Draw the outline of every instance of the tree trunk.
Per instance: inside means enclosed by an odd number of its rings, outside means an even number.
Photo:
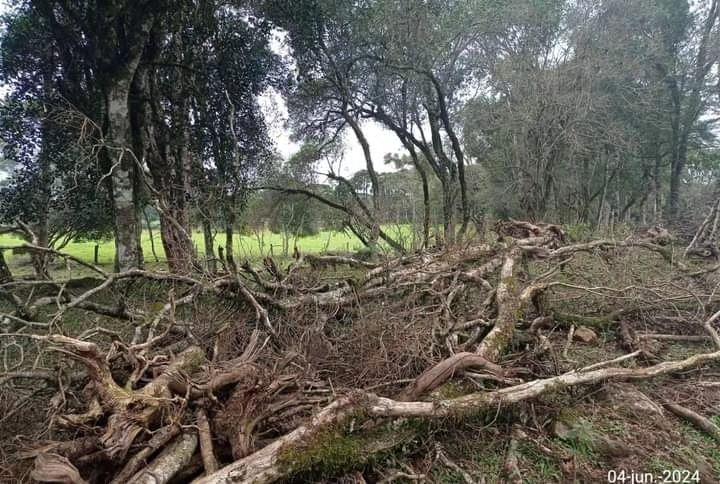
[[[374,167],[371,153],[367,139],[357,121],[345,108],[343,115],[344,118],[351,127],[362,149],[366,163],[366,167],[371,183],[373,209],[375,213],[378,217],[380,209],[379,198],[380,193],[378,177]]]
[[[214,251],[214,238],[212,232],[212,228],[210,222],[204,218],[202,225],[205,249],[206,263],[206,267],[209,273],[215,273],[217,268],[216,263],[216,257]]]
[[[442,185],[443,195],[443,223],[445,244],[450,245],[454,244],[455,238],[454,213],[454,198],[452,186],[448,181],[443,181]]]
[[[229,213],[226,219],[225,232],[225,258],[228,268],[233,273],[236,269],[234,258],[233,240],[234,232],[234,216]]]
[[[680,191],[681,179],[685,168],[687,157],[687,139],[681,139],[674,157],[671,164],[671,171],[670,188],[668,204],[668,217],[671,219],[676,219],[679,213],[680,205]]]
[[[194,250],[190,236],[189,224],[187,220],[187,212],[183,209],[176,209],[170,214],[166,212],[161,214],[160,221],[161,236],[169,270],[175,273],[186,273],[191,270],[194,259]]]
[[[154,236],[150,222],[147,212],[143,209],[143,214],[148,232],[149,239],[151,247],[151,251],[153,255],[155,262],[160,262],[156,252],[154,241]]]
[[[32,225],[33,237],[32,243],[44,247],[48,247],[50,242],[49,227],[49,215],[51,196],[51,188],[53,181],[51,161],[51,157],[47,150],[47,140],[43,138],[41,146],[41,151],[38,156],[40,184],[37,219]],[[32,263],[36,276],[40,279],[49,279],[48,269],[49,257],[48,253],[35,251],[30,253]],[[46,91],[50,92],[50,85],[52,81],[49,76],[42,76]],[[46,128],[49,121],[43,120],[43,127]]]
[[[37,278],[42,279],[50,279],[48,272],[49,254],[41,252],[34,251],[30,253],[33,268]],[[36,239],[32,242],[35,244],[42,247],[49,247],[48,221],[47,212],[43,210],[40,214],[40,220],[33,228]]]
[[[4,257],[4,254],[3,250],[0,250],[0,284],[12,281],[13,277]]]
[[[655,163],[653,169],[653,188],[654,192],[653,203],[653,219],[655,223],[659,222],[661,211],[662,202],[661,185],[661,175],[662,157],[658,151],[655,158]]]
[[[399,135],[398,136],[404,146],[410,154],[412,162],[420,178],[423,192],[423,238],[422,247],[426,249],[429,245],[430,229],[431,214],[430,193],[428,179],[425,169],[422,165],[414,146],[405,138]]]
[[[431,213],[430,193],[427,175],[424,168],[420,163],[416,153],[412,145],[408,145],[411,150],[411,157],[416,170],[420,176],[423,193],[423,220],[422,224],[423,230],[423,236],[422,247],[427,248],[429,244]]]
[[[107,121],[108,127],[107,140],[109,144],[106,148],[107,156],[112,167],[111,190],[115,226],[116,262],[117,270],[122,271],[143,266],[142,250],[139,236],[140,230],[139,217],[135,185],[135,164],[134,155],[131,151],[129,109],[128,105],[130,85],[130,78],[117,82],[109,91],[106,99],[107,107]]]

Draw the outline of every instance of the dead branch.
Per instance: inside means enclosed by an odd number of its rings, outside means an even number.
[[[720,428],[707,418],[691,410],[676,403],[665,401],[662,405],[676,415],[690,422],[696,427],[709,435],[719,442],[720,442]]]
[[[522,484],[523,480],[519,467],[518,448],[520,440],[526,436],[524,434],[517,425],[514,425],[511,434],[511,438],[508,447],[503,469],[506,478],[508,483],[517,484]]]
[[[195,452],[198,444],[198,439],[196,434],[192,433],[183,433],[174,440],[171,444],[164,448],[161,452],[147,467],[143,469],[130,479],[129,484],[164,484],[171,480],[175,475],[187,465]]]
[[[331,265],[347,265],[360,268],[371,269],[378,267],[378,264],[376,264],[350,257],[331,255],[320,256],[309,254],[304,255],[305,260],[309,262],[312,267],[319,267]]]
[[[200,408],[196,410],[196,422],[198,429],[198,434],[203,464],[206,475],[212,474],[214,472],[218,470],[218,464],[214,454],[212,439],[212,435],[207,415],[204,409]]]
[[[474,393],[457,398],[427,402],[416,401],[405,402],[360,392],[339,398],[316,414],[310,421],[256,452],[225,467],[213,474],[197,480],[195,484],[205,484],[239,482],[259,484],[273,482],[292,474],[294,469],[291,463],[280,461],[284,452],[310,441],[329,427],[337,425],[361,410],[375,417],[410,417],[429,418],[458,417],[483,411],[487,411],[535,398],[543,394],[579,385],[585,385],[608,381],[627,380],[641,380],[675,373],[720,360],[720,352],[695,355],[683,360],[663,362],[652,366],[634,369],[622,368],[608,368],[586,371],[573,371],[554,377],[529,382],[489,392]]]

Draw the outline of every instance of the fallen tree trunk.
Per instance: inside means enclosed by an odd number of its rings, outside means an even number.
[[[235,482],[251,484],[271,483],[293,475],[297,469],[283,457],[293,450],[321,438],[322,433],[331,427],[335,428],[350,416],[364,414],[375,417],[459,418],[485,411],[495,411],[499,408],[535,398],[547,393],[554,392],[574,386],[593,384],[606,381],[641,380],[679,372],[697,367],[703,364],[720,361],[720,351],[696,355],[683,360],[665,362],[645,368],[605,368],[588,371],[572,371],[555,377],[537,380],[489,392],[474,393],[457,398],[427,402],[421,401],[400,401],[361,392],[356,392],[338,399],[321,410],[307,423],[256,452],[221,469],[215,473],[195,481],[194,484],[225,484]]]

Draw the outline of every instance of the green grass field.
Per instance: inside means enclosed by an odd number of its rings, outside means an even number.
[[[234,244],[236,259],[245,259],[256,260],[269,255],[283,259],[283,235],[267,231],[257,234],[236,236]],[[361,250],[362,244],[354,235],[336,231],[323,231],[313,236],[297,238],[297,246],[302,252],[315,253],[330,251],[347,252]],[[61,251],[92,263],[96,241],[73,241]],[[97,242],[99,246],[99,265],[112,266],[114,259],[114,241],[110,239]],[[410,245],[412,237],[411,226],[400,225],[383,227],[387,232]],[[142,235],[142,244],[145,260],[150,263],[154,262],[150,233],[146,229]],[[159,230],[153,230],[153,240],[158,259],[164,262],[165,256]],[[0,236],[0,246],[10,246],[19,245],[24,242],[20,237],[6,234]],[[202,232],[193,232],[193,241],[201,258],[205,250]],[[5,257],[11,267],[27,260],[27,256],[17,256],[6,250]],[[214,245],[224,245],[224,236],[217,235]],[[296,240],[290,237],[289,246],[291,254]]]

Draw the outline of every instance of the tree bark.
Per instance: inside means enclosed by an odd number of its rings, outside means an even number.
[[[234,257],[233,241],[234,231],[234,216],[229,212],[226,219],[225,232],[225,258],[228,268],[231,272],[235,272],[236,268]]]
[[[143,210],[143,214],[148,232],[149,239],[151,247],[151,251],[153,255],[155,262],[160,262],[156,252],[154,240],[154,236],[149,218],[146,210]]]
[[[116,251],[116,264],[118,271],[125,271],[134,268],[142,267],[143,263],[142,249],[139,236],[140,230],[135,175],[136,166],[130,140],[129,100],[130,82],[132,74],[128,74],[127,78],[119,80],[109,89],[106,97],[107,111],[107,140],[110,145],[105,148],[112,168],[111,185],[111,191],[114,216],[114,224]]]
[[[444,243],[450,245],[454,244],[455,238],[454,209],[455,196],[454,196],[452,184],[445,180],[443,180],[441,184],[443,193],[443,219],[444,239]]]
[[[379,198],[380,193],[378,176],[375,170],[370,149],[369,144],[358,122],[345,108],[343,112],[343,117],[351,127],[362,149],[366,163],[366,167],[371,183],[373,208],[376,216],[378,216],[380,211]]]
[[[203,220],[202,224],[203,230],[203,235],[205,248],[206,264],[207,270],[211,273],[215,273],[217,268],[216,262],[216,258],[214,250],[214,239],[210,222],[207,220]]]
[[[431,211],[430,200],[430,194],[427,174],[424,167],[421,164],[417,152],[412,144],[398,134],[402,143],[409,152],[414,166],[420,178],[423,192],[423,223],[422,221],[423,239],[422,248],[427,248],[429,244]]]
[[[170,481],[191,459],[198,445],[198,438],[196,434],[192,433],[186,433],[179,436],[167,447],[145,468],[129,480],[130,484],[164,484]]]
[[[13,277],[4,257],[4,251],[0,249],[0,284],[12,281]]]
[[[192,266],[194,259],[193,255],[194,251],[190,237],[190,230],[187,211],[183,208],[174,208],[171,215],[167,210],[161,214],[160,221],[161,237],[167,260],[168,266],[171,272],[178,273],[186,273],[191,271]]]
[[[681,139],[675,151],[671,164],[671,168],[670,187],[668,203],[668,216],[671,220],[676,219],[679,213],[680,205],[680,188],[682,176],[683,175],[687,159],[687,139]]]

